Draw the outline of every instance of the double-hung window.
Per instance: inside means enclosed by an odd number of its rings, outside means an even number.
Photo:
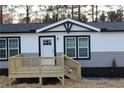
[[[64,38],[65,42],[64,40],[65,44],[65,48],[64,46],[65,51],[64,51],[66,55],[72,58],[81,59],[89,59],[90,57],[90,53],[89,55],[90,51],[89,46],[90,48],[89,44],[90,46],[90,37],[88,36],[65,36]]]
[[[74,58],[76,58],[76,38],[74,37],[66,37],[65,40],[65,51],[68,56]]]
[[[8,53],[9,57],[19,54],[19,39],[17,38],[8,38],[8,51],[9,55]]]
[[[5,38],[0,37],[0,60],[7,60],[9,57],[19,54],[19,48],[20,48],[19,46],[20,42],[19,44],[20,40],[19,37],[3,37]]]
[[[89,38],[87,37],[78,37],[78,58],[88,58],[89,56]]]
[[[5,60],[3,59],[7,59],[7,39],[5,38],[0,38],[0,59]]]

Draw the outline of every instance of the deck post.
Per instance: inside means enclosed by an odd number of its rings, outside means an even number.
[[[9,78],[9,84],[11,87],[12,83],[12,78]]]
[[[62,73],[63,71],[62,78],[62,86],[64,86],[64,55],[62,55],[62,64],[63,70]]]
[[[42,77],[39,77],[39,82],[42,86],[43,83],[42,82]]]
[[[13,82],[17,79],[15,78],[9,78],[9,84],[10,86],[15,83]]]
[[[60,82],[62,82],[62,86],[64,86],[64,74],[62,77],[62,81]]]
[[[79,69],[79,81],[80,81],[82,77],[81,74],[81,67],[77,68]]]

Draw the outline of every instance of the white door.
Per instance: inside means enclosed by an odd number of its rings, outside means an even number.
[[[41,57],[54,57],[54,38],[52,37],[42,37],[40,41],[41,43]],[[42,65],[55,65],[55,60],[53,59],[43,59],[42,61]]]

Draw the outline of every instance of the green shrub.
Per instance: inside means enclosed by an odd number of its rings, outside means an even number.
[[[116,68],[117,66],[116,60],[115,57],[112,61],[112,67]]]

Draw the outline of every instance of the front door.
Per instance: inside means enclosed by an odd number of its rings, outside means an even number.
[[[40,46],[41,50],[40,48],[41,52],[40,50],[41,54],[41,57],[54,57],[54,52],[55,54],[54,50],[55,52],[54,47],[54,42],[55,44],[54,39],[53,37],[42,37],[41,36],[40,41],[41,45],[40,43],[41,47]],[[55,65],[55,60],[53,59],[43,59],[42,61],[42,65]]]

